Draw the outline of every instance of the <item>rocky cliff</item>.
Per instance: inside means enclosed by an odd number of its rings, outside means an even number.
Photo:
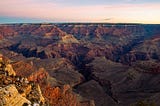
[[[0,88],[1,105],[4,106],[17,106],[32,105],[30,104],[34,105],[36,103],[40,104],[41,102],[41,105],[45,105],[45,100],[43,96],[42,95],[41,90],[38,84],[34,89],[35,83],[33,83],[29,82],[27,78],[19,76],[17,76],[15,71],[13,70],[12,66],[9,61],[11,60],[7,59],[4,59],[6,58],[2,55],[1,54],[0,60],[0,64],[1,68],[0,73],[1,84],[0,82],[1,90]],[[34,95],[34,99],[33,97]]]

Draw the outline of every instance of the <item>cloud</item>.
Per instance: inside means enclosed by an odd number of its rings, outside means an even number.
[[[102,21],[110,21],[114,18],[106,18]]]
[[[107,19],[103,19],[106,20],[111,20],[113,18],[105,18]]]
[[[152,3],[146,4],[148,3],[142,4],[116,4],[108,5],[104,4],[88,5],[73,5],[71,6],[62,4],[59,2],[55,2],[50,0],[47,0],[47,2],[45,2],[41,0],[2,0],[0,4],[0,16],[22,17],[29,18],[35,18],[53,21],[64,22],[91,22],[104,22],[108,21],[117,22],[132,22],[153,23],[160,23],[159,18],[160,20],[160,4],[158,3]],[[111,18],[105,18],[107,17],[113,17]],[[60,1],[65,1],[63,0],[59,0]]]

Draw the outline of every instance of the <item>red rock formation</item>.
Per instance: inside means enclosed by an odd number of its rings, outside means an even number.
[[[57,87],[53,88],[54,87],[47,86],[43,92],[44,95],[48,101],[49,101],[50,105],[55,106],[80,106],[79,102],[76,96],[71,90],[70,86],[69,85],[65,85],[61,88]]]
[[[46,78],[50,76],[49,75],[45,70],[44,68],[41,68],[37,71],[32,73],[28,78],[29,81],[32,81],[40,84],[46,79],[48,79]]]
[[[13,68],[17,74],[17,76],[29,77],[32,73],[36,72],[38,70],[30,63],[28,63],[23,61],[19,61],[17,62],[16,62],[12,64]]]
[[[1,38],[10,36],[14,36],[18,34],[12,27],[6,26],[0,26],[0,32]]]

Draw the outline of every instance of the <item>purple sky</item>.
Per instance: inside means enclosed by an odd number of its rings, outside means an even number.
[[[129,23],[153,23],[160,24],[160,0],[2,0],[0,3],[0,23],[25,22],[98,22]]]

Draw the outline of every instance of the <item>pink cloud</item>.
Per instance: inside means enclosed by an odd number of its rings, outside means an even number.
[[[86,6],[66,6],[54,3],[51,3],[47,2],[41,3],[33,2],[33,0],[5,0],[0,2],[0,14],[6,16],[24,17],[33,18],[37,18],[50,20],[61,21],[79,21],[83,22],[87,21],[94,22],[105,22],[107,17],[112,17],[112,19],[106,21],[113,22],[133,22],[152,23],[160,23],[159,18],[160,20],[160,4],[134,4],[106,5]]]

